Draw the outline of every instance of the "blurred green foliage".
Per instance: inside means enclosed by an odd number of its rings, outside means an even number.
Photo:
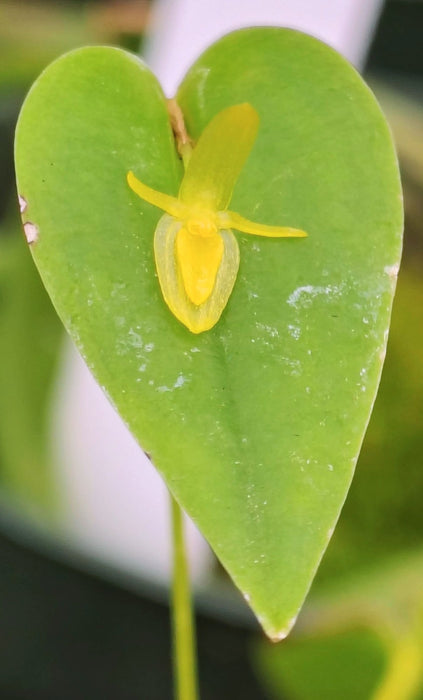
[[[0,235],[0,464],[0,478],[2,486],[14,500],[24,500],[27,509],[41,508],[48,513],[54,501],[55,489],[49,465],[47,431],[49,412],[48,402],[53,383],[60,341],[63,335],[63,330],[36,271],[17,221],[10,223],[9,235]]]
[[[22,89],[26,90],[48,63],[61,54],[75,47],[99,43],[115,44],[135,50],[139,49],[148,15],[149,4],[148,0],[127,0],[123,2],[83,0],[77,2],[70,0],[51,1],[46,0],[17,2],[8,0],[0,2],[0,97]]]
[[[373,630],[359,629],[330,635],[293,641],[282,648],[278,646],[269,647],[261,645],[257,651],[256,661],[263,676],[265,685],[271,697],[277,700],[283,697],[295,700],[362,700],[371,697],[371,693],[376,689],[379,678],[386,669],[386,655],[382,640]]]
[[[19,89],[27,89],[43,68],[55,57],[64,51],[81,44],[92,43],[95,35],[83,20],[82,9],[73,3],[31,3],[1,2],[0,7],[0,97],[11,91],[15,92]]]

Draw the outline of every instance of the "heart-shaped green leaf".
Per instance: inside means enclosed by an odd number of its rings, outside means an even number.
[[[194,336],[173,317],[162,298],[154,268],[153,235],[162,212],[138,198],[125,183],[129,169],[151,187],[175,196],[182,177],[161,89],[144,64],[118,49],[86,48],[60,58],[38,80],[25,102],[17,128],[16,153],[19,194],[28,202],[23,218],[37,265],[59,313],[91,369],[180,502],[203,532],[271,637],[283,638],[291,627],[332,532],[347,492],[379,380],[400,254],[402,225],[401,193],[396,159],[387,125],[371,93],[351,67],[330,48],[300,33],[279,29],[254,29],[233,33],[210,48],[188,72],[178,96],[190,134],[196,139],[213,116],[228,105],[250,102],[260,117],[259,136],[235,187],[230,209],[258,222],[303,228],[310,236],[304,240],[261,239],[236,233],[242,255],[237,281],[222,317],[212,330]]]

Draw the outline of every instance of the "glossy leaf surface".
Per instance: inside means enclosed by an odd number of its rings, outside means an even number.
[[[310,233],[306,240],[261,239],[235,232],[240,248],[240,267],[234,290],[219,322],[212,330],[195,337],[172,316],[162,298],[154,268],[153,237],[161,212],[138,198],[125,183],[129,169],[152,188],[176,196],[182,176],[160,88],[151,73],[133,57],[115,49],[89,48],[73,52],[53,64],[38,80],[25,102],[18,126],[16,148],[19,193],[29,202],[23,219],[36,225],[38,240],[30,248],[60,316],[99,381],[180,502],[200,528],[272,638],[282,638],[291,627],[335,525],[351,479],[380,376],[401,245],[402,211],[398,171],[388,127],[371,93],[353,69],[331,49],[300,33],[279,29],[255,29],[230,34],[208,50],[187,75],[177,96],[194,140],[217,112],[232,104],[251,103],[260,117],[258,138],[234,188],[231,209],[258,222],[298,227]]]

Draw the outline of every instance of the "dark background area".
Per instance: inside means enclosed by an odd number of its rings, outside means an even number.
[[[167,606],[140,595],[135,594],[51,559],[0,535],[0,699],[5,700],[73,700],[86,698],[104,700],[163,700],[172,697],[172,687],[169,614]],[[226,625],[208,616],[200,615],[197,622],[201,673],[201,699],[234,698],[257,700],[267,697],[260,688],[249,663],[249,644],[253,633],[234,625]]]

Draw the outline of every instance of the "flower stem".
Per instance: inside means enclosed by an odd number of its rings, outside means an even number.
[[[197,672],[195,642],[195,632],[188,569],[184,538],[182,510],[171,494],[172,529],[173,533],[173,576],[172,601],[173,651],[173,657],[175,685],[175,700],[197,700],[198,696],[197,687]]]

